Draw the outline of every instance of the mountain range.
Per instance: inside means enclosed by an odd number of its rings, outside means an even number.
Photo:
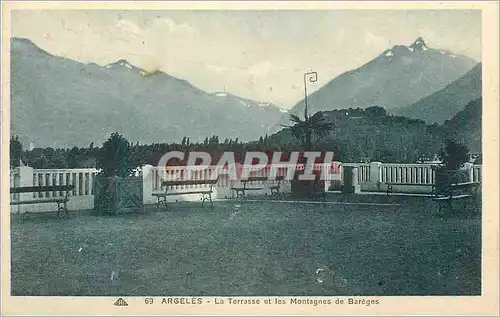
[[[344,73],[334,78],[315,92],[308,96],[308,107],[309,113],[338,109],[359,108],[363,109],[374,106],[382,107],[392,113],[397,113],[399,109],[411,106],[423,98],[446,87],[472,69],[478,63],[472,59],[440,49],[429,48],[423,38],[419,37],[410,46],[398,45],[386,50],[369,62],[356,69]],[[305,104],[303,99],[291,109],[290,114],[303,116]],[[458,100],[459,108],[454,108],[454,113],[450,113],[448,119],[463,108],[470,99],[460,104],[464,100]],[[420,104],[413,108],[412,116],[419,118]],[[287,124],[289,116],[284,116],[279,124]],[[440,111],[444,114],[450,111]],[[444,107],[453,108],[449,105]]]
[[[465,145],[474,153],[481,153],[482,145],[482,98],[478,98],[468,103],[463,109],[453,116],[450,120],[446,120],[442,126],[446,137],[456,140],[456,141]]]
[[[245,141],[256,140],[261,136],[281,130],[280,124],[289,124],[289,114],[303,115],[304,101],[300,101],[288,112],[269,103],[250,100],[225,92],[208,93],[183,80],[160,71],[150,73],[123,60],[102,66],[94,63],[85,64],[66,58],[53,55],[43,50],[27,39],[14,37],[11,41],[11,133],[18,136],[25,147],[31,143],[38,147],[61,147],[86,146],[93,142],[97,145],[103,142],[113,132],[119,132],[132,142],[148,143],[178,142],[184,137],[189,137],[193,143],[216,134],[222,140],[229,138]],[[353,108],[384,107],[390,114],[406,116],[440,124],[451,119],[469,103],[481,97],[481,64],[467,57],[454,54],[444,50],[429,48],[421,37],[408,46],[398,45],[386,50],[369,62],[356,69],[339,75],[308,97],[309,113]],[[453,129],[458,132],[460,124],[455,124]]]
[[[208,93],[195,87],[185,80],[179,79],[160,71],[150,73],[123,60],[103,66],[93,63],[85,64],[70,59],[52,55],[38,47],[28,39],[12,38],[11,46],[11,133],[18,136],[24,145],[31,143],[38,147],[46,146],[59,147],[86,146],[92,142],[100,144],[113,132],[119,132],[132,142],[177,142],[185,136],[194,142],[201,141],[208,136],[216,135],[223,139],[227,137],[238,138],[243,141],[258,138],[282,116],[283,110],[271,104],[238,97],[225,92]]]
[[[421,119],[430,123],[437,123],[441,124],[450,119],[460,110],[471,101],[476,100],[482,96],[482,63],[479,63],[475,66],[463,76],[453,82],[444,88],[430,95],[407,107],[396,109],[393,113],[403,116]]]

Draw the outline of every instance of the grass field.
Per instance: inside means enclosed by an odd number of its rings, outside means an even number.
[[[12,295],[79,295],[94,296],[117,295],[139,296],[196,295],[208,296],[239,295],[255,296],[278,295],[286,296],[343,295],[466,295],[481,294],[481,238],[479,210],[468,210],[467,215],[447,214],[443,217],[428,198],[406,198],[392,201],[400,205],[319,204],[276,202],[246,202],[218,201],[213,209],[203,208],[197,203],[173,203],[169,212],[156,212],[152,205],[145,214],[131,214],[114,217],[96,217],[87,212],[70,213],[69,219],[56,219],[54,214],[32,215],[12,215],[11,220],[11,281]],[[374,201],[368,196],[365,201]]]

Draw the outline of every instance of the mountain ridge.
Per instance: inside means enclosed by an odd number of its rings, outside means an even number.
[[[344,72],[333,78],[317,90],[308,95],[308,106],[311,113],[336,109],[363,108],[374,106],[380,106],[389,111],[412,104],[425,97],[443,88],[463,75],[478,63],[474,60],[465,56],[451,53],[442,49],[429,48],[422,38],[418,38],[408,46],[402,45],[395,45],[385,50],[371,60],[354,69]],[[300,100],[290,111],[290,114],[302,115],[304,110],[304,100]],[[288,118],[284,115],[276,127],[280,124],[288,123]]]
[[[468,103],[481,97],[482,93],[482,63],[479,63],[461,77],[451,83],[442,89],[430,95],[407,107],[402,108],[394,113],[412,118],[416,118],[421,119],[430,123],[442,123],[450,119],[459,111],[463,108],[463,105]]]
[[[456,140],[456,141],[465,145],[474,153],[481,153],[482,147],[482,96],[469,102],[457,113],[449,120],[446,120],[443,124],[443,128],[447,137]]]
[[[101,66],[94,63],[83,63],[51,54],[39,48],[32,41],[25,39],[17,40],[13,38],[11,42],[11,133],[20,137],[24,145],[33,143],[37,146],[68,147],[89,145],[90,141],[100,145],[112,132],[123,133],[130,141],[143,143],[154,142],[172,142],[181,140],[185,135],[193,140],[202,139],[215,134],[222,138],[230,137],[242,140],[250,140],[266,134],[269,126],[278,120],[282,113],[279,108],[269,103],[267,107],[259,107],[259,102],[235,96],[230,100],[222,101],[217,97],[196,87],[186,80],[177,78],[161,71],[149,73],[123,59]],[[251,107],[244,107],[240,102],[244,102]]]

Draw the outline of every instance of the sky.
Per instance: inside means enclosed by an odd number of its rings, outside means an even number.
[[[409,45],[418,37],[423,37],[428,47],[443,49],[470,57],[477,61],[481,61],[481,11],[466,10],[312,10],[212,11],[90,10],[14,10],[11,14],[11,36],[28,38],[41,48],[52,54],[62,56],[86,63],[92,62],[103,65],[122,59],[148,71],[161,70],[173,76],[187,80],[199,88],[209,92],[226,91],[242,97],[273,103],[282,108],[291,108],[304,97],[303,76],[304,72],[314,71],[318,72],[318,81],[308,85],[308,91],[314,91],[338,75],[367,63],[385,50],[395,45]]]

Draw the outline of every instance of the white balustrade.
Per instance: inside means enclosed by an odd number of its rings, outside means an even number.
[[[472,173],[472,177],[471,181],[478,182],[480,182],[482,180],[481,173],[481,165],[473,165],[471,169]]]
[[[380,182],[403,183],[427,184],[432,185],[434,182],[434,171],[431,164],[381,164],[380,169],[381,170],[380,177]]]
[[[33,169],[33,186],[71,185],[75,185],[75,188],[71,194],[74,196],[93,196],[93,181],[98,170],[91,168],[88,169]],[[61,195],[64,193],[62,192],[52,192],[40,193],[39,197],[56,197]],[[34,196],[35,198],[36,192]]]
[[[162,190],[161,185],[162,181],[180,179],[205,180],[212,179],[219,174],[219,180],[216,186],[218,197],[230,197],[230,188],[241,181],[242,172],[248,173],[252,177],[269,177],[273,175],[286,178],[280,182],[282,187],[289,187],[293,169],[303,170],[306,166],[299,164],[296,168],[293,164],[284,163],[277,165],[267,166],[263,169],[257,170],[240,165],[230,166],[218,171],[216,166],[211,166],[204,170],[188,169],[182,166],[176,167],[162,168],[150,166],[143,167],[141,173],[144,180],[143,187],[144,203],[152,203],[154,198],[151,193]],[[435,174],[432,164],[386,164],[377,162],[367,163],[346,163],[334,162],[330,164],[314,164],[313,170],[322,174],[327,184],[341,184],[343,175],[343,166],[358,166],[358,181],[361,186],[362,190],[382,190],[378,184],[385,182],[402,183],[434,184]],[[92,207],[94,191],[93,182],[98,171],[92,168],[76,169],[35,169],[24,166],[10,170],[10,187],[27,186],[75,185],[74,190],[69,194],[73,197],[70,201],[81,201],[74,206],[84,206],[83,209]],[[63,195],[63,191],[57,192],[32,193],[11,195],[11,199],[27,200],[31,199],[57,197]],[[481,165],[470,165],[470,181],[481,181]],[[202,184],[190,185],[178,185],[171,189],[177,191],[187,191],[208,186]],[[267,186],[277,184],[277,179],[268,179],[270,180],[259,181],[259,185]],[[237,179],[232,179],[231,175],[236,175]]]

